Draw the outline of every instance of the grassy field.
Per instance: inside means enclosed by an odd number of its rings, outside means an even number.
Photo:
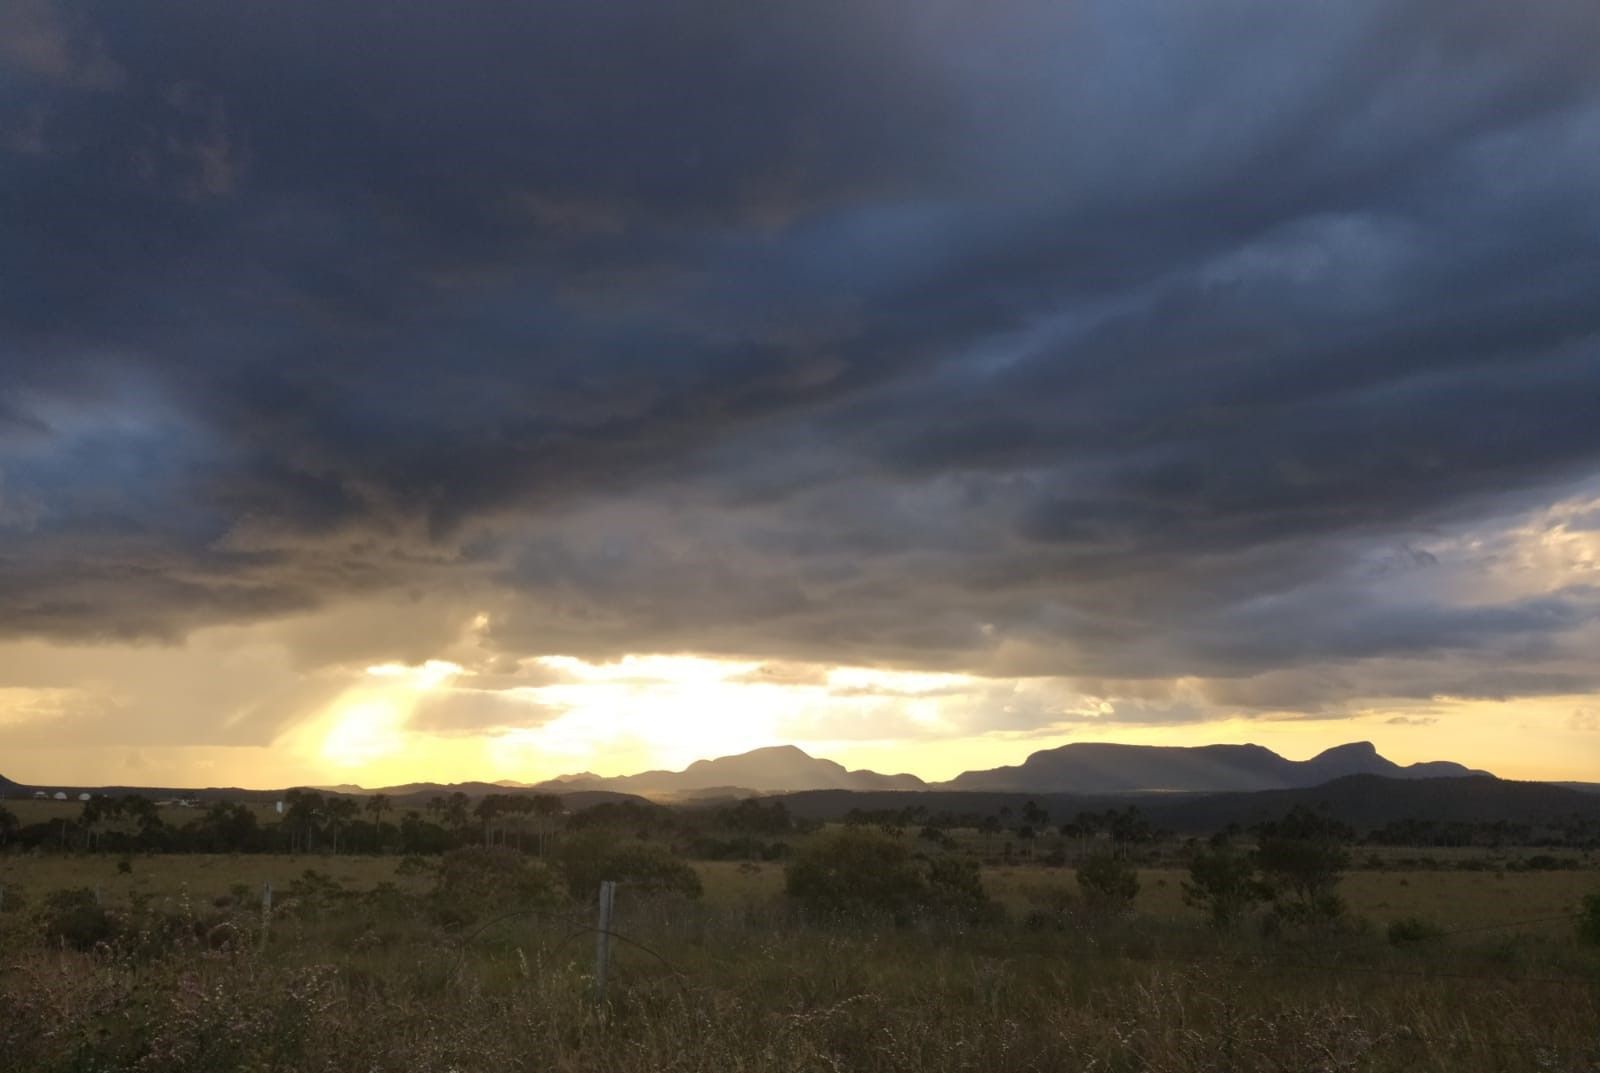
[[[1600,870],[1491,872],[1419,871],[1357,871],[1347,874],[1340,888],[1354,916],[1382,925],[1399,918],[1423,917],[1447,929],[1471,928],[1576,913],[1584,895],[1600,892]],[[703,862],[696,865],[706,886],[706,899],[712,904],[745,907],[767,904],[781,895],[784,882],[783,865]],[[1055,892],[1076,892],[1073,869],[1022,866],[984,869],[984,885],[997,901],[1016,914],[1056,901]],[[1196,921],[1200,912],[1184,904],[1182,890],[1187,871],[1174,869],[1140,869],[1140,893],[1136,901],[1136,913],[1150,918]],[[1539,925],[1537,930],[1548,932],[1550,925]]]
[[[782,865],[699,864],[706,894],[698,901],[619,894],[609,990],[603,1003],[594,995],[592,907],[546,900],[536,913],[515,899],[441,917],[433,873],[392,857],[136,856],[124,873],[115,857],[0,855],[0,878],[14,898],[0,918],[0,1073],[371,1071],[420,1072],[742,1070],[748,1073],[1101,1070],[1131,1073],[1336,1073],[1594,1073],[1600,1066],[1600,954],[1573,946],[1571,925],[1493,929],[1397,948],[1373,922],[1420,914],[1447,928],[1478,928],[1569,911],[1600,885],[1597,872],[1353,872],[1342,885],[1356,921],[1327,933],[1268,936],[1251,927],[1218,935],[1182,904],[1180,871],[1144,870],[1134,916],[1108,920],[1070,914],[1039,927],[1027,915],[1075,886],[1071,870],[1025,867],[986,870],[984,884],[1011,913],[995,925],[854,923],[808,919],[784,899]],[[50,891],[95,887],[122,931],[81,950],[40,934]],[[270,931],[263,930],[258,890],[271,880],[277,896]],[[333,881],[297,887],[308,868]]]
[[[267,881],[281,892],[309,868],[324,873],[343,886],[366,889],[387,881],[412,894],[426,889],[432,880],[425,874],[406,874],[394,856],[264,855],[170,855],[129,857],[131,872],[119,872],[119,857],[90,855],[0,856],[0,885],[32,902],[50,890],[74,887],[97,888],[108,903],[125,903],[135,894],[164,899],[191,898],[206,902],[231,893],[236,884],[245,886],[256,896]],[[1600,891],[1600,872],[1583,870],[1491,872],[1483,871],[1351,871],[1340,886],[1352,914],[1382,926],[1397,918],[1422,917],[1447,929],[1474,928],[1575,913],[1584,895]],[[695,865],[703,880],[707,905],[741,910],[766,906],[782,897],[784,866],[773,863],[700,862]],[[1015,915],[1055,901],[1057,891],[1076,891],[1072,869],[1021,866],[985,869],[984,882],[991,895]],[[1152,919],[1199,920],[1199,913],[1183,903],[1182,886],[1187,873],[1180,869],[1143,869],[1135,912]]]

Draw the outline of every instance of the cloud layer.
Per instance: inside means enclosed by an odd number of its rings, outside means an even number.
[[[177,642],[203,627],[327,615],[286,640],[299,667],[438,657],[481,612],[472,668],[550,653],[692,652],[808,666],[884,666],[1059,681],[1073,695],[1116,698],[1129,721],[1202,718],[1222,712],[1341,713],[1375,699],[1587,694],[1599,688],[1600,438],[1600,22],[1582,2],[1231,3],[825,2],[787,10],[717,3],[197,3],[21,0],[0,22],[0,637],[63,644]],[[522,708],[488,690],[422,713],[447,732],[503,723]],[[972,726],[1051,725],[1075,704],[1005,706],[975,708]],[[414,616],[360,618],[392,599],[413,599]]]

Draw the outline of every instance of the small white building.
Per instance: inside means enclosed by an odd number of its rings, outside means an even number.
[[[85,802],[91,800],[92,795],[87,792],[83,792],[78,795],[78,801]]]
[[[62,791],[58,791],[53,794],[53,799],[59,801],[65,801],[68,799],[66,793]]]

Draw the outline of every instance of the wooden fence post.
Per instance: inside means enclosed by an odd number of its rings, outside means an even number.
[[[595,977],[596,997],[598,1002],[604,1003],[606,996],[607,979],[610,945],[610,933],[616,883],[608,880],[601,882],[598,899],[598,918],[596,944],[596,966]]]

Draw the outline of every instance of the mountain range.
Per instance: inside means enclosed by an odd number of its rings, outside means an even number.
[[[1351,775],[1378,775],[1401,780],[1488,774],[1446,760],[1402,766],[1380,755],[1370,741],[1335,746],[1307,760],[1295,762],[1258,745],[1148,746],[1101,743],[1074,743],[1035,752],[1019,765],[965,772],[944,783],[929,783],[911,774],[886,775],[867,770],[849,770],[830,760],[815,758],[795,746],[778,746],[694,763],[681,772],[657,771],[609,778],[583,773],[534,785],[542,792],[601,790],[664,798],[828,790],[872,791],[931,790],[1087,794],[1165,792],[1215,793],[1306,788]]]
[[[603,777],[587,773],[565,776],[534,785],[540,791],[606,790],[655,797],[734,795],[742,793],[776,793],[818,789],[835,789],[863,791],[924,789],[928,784],[911,773],[887,775],[867,770],[850,770],[831,760],[815,758],[793,745],[759,748],[742,754],[695,761],[682,771],[654,770],[627,776]]]
[[[1103,793],[1170,791],[1215,793],[1305,788],[1350,775],[1377,775],[1400,779],[1448,777],[1488,774],[1445,760],[1401,766],[1380,755],[1372,743],[1363,741],[1332,747],[1305,761],[1289,760],[1259,745],[1212,745],[1196,747],[1142,746],[1101,743],[1075,743],[1033,753],[1020,765],[965,772],[939,787],[944,789],[993,791]]]
[[[965,772],[944,783],[929,783],[912,774],[883,774],[868,770],[850,770],[833,761],[814,757],[792,745],[763,748],[735,755],[695,761],[682,771],[655,770],[609,778],[586,772],[530,784],[506,781],[451,784],[423,782],[373,789],[347,784],[319,788],[341,794],[385,793],[396,799],[423,798],[437,793],[464,792],[474,797],[497,792],[528,790],[596,801],[619,795],[675,800],[819,791],[883,792],[900,791],[943,791],[1088,795],[1160,792],[1202,794],[1304,789],[1356,774],[1404,780],[1488,775],[1446,760],[1402,766],[1381,756],[1369,741],[1336,746],[1304,761],[1292,761],[1258,745],[1149,746],[1102,743],[1073,743],[1033,753],[1019,765]],[[198,796],[270,796],[274,791],[200,791]],[[0,794],[16,794],[33,790],[0,777]]]

